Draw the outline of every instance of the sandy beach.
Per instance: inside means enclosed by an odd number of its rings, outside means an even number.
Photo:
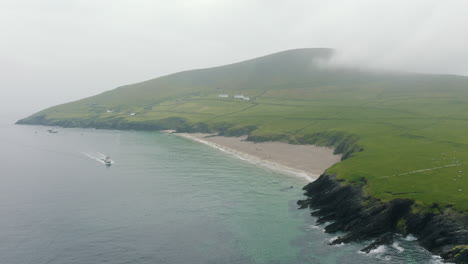
[[[295,145],[279,142],[265,142],[257,143],[245,141],[246,137],[227,137],[198,133],[176,133],[175,135],[181,136],[210,146],[235,156],[248,162],[286,174],[302,178],[308,181],[313,181],[328,168],[341,160],[341,155],[333,155],[333,149],[325,147],[320,147],[312,145]]]

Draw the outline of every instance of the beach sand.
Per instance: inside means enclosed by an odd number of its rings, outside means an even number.
[[[175,135],[181,136],[213,147],[242,159],[251,163],[261,166],[286,174],[302,178],[308,181],[313,181],[328,168],[341,160],[341,155],[334,155],[331,148],[308,145],[295,145],[279,142],[265,142],[257,143],[245,141],[246,137],[231,137],[215,136],[210,134],[194,133],[176,133]]]

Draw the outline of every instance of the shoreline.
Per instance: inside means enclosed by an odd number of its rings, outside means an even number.
[[[441,256],[444,260],[456,263],[465,263],[468,259],[468,235],[466,227],[468,219],[465,211],[457,211],[449,207],[423,207],[414,212],[411,207],[414,201],[403,197],[392,199],[388,201],[382,201],[369,195],[362,191],[367,182],[362,182],[358,184],[342,184],[343,180],[336,179],[336,175],[330,175],[323,173],[317,180],[304,187],[306,199],[298,201],[299,208],[310,208],[312,216],[318,217],[317,224],[326,224],[325,232],[330,233],[342,232],[343,236],[337,238],[330,243],[349,243],[354,241],[371,240],[377,239],[362,251],[387,243],[388,234],[413,235],[418,238],[418,243],[433,254]],[[311,145],[293,145],[276,142],[260,142],[244,141],[240,138],[222,137],[218,136],[206,138],[209,134],[200,134],[200,139],[196,139],[193,134],[187,134],[188,138],[211,146],[216,145],[227,148],[219,144],[208,142],[215,138],[234,139],[236,143],[247,142],[254,146],[260,146],[271,143],[282,144],[292,146],[313,146]],[[160,132],[179,136],[183,133],[175,133],[175,129],[166,131],[156,130]],[[120,128],[113,128],[119,130],[129,130]],[[350,229],[350,222],[354,227]],[[41,124],[47,126],[51,124]]]
[[[328,168],[341,160],[341,155],[334,155],[331,148],[308,145],[294,145],[281,142],[265,142],[257,143],[249,141],[245,141],[246,137],[230,137],[218,136],[214,134],[196,133],[175,133],[172,131],[162,131],[160,132],[172,134],[200,143],[204,144],[222,151],[237,158],[258,166],[262,167],[287,175],[302,179],[307,182],[311,182],[315,180]]]
[[[271,169],[280,173],[304,179],[309,182],[304,188],[306,198],[297,202],[300,209],[309,208],[317,219],[316,224],[325,224],[325,233],[343,232],[344,234],[330,241],[329,245],[345,244],[358,241],[367,240],[372,241],[358,252],[368,253],[381,246],[393,244],[398,233],[404,236],[415,234],[418,239],[418,244],[440,258],[457,263],[463,263],[468,257],[468,249],[466,245],[466,232],[465,228],[466,218],[462,215],[452,212],[439,215],[429,213],[413,213],[411,209],[414,202],[413,200],[397,198],[386,202],[364,195],[362,191],[363,185],[341,185],[334,175],[326,175],[325,170],[335,163],[340,161],[341,155],[333,155],[333,149],[308,145],[295,145],[279,142],[264,142],[256,143],[249,141],[245,141],[246,137],[226,137],[209,134],[195,133],[191,134],[166,131],[168,133],[183,137],[215,148],[253,164]],[[320,157],[332,163],[325,168],[325,164],[321,164],[313,170],[299,170],[301,162],[296,163],[297,166],[284,166],[288,159],[282,159],[273,153],[277,153],[285,152],[289,154],[290,162],[297,155],[311,154],[311,162],[320,163]],[[265,159],[260,155],[251,155],[252,149],[258,148],[263,152],[267,152],[272,155]],[[323,168],[322,172],[317,172],[318,168]],[[333,162],[333,158],[337,158],[337,162]],[[351,227],[348,223],[354,223]]]

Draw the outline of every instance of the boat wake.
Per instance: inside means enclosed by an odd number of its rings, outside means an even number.
[[[90,153],[87,152],[83,152],[81,153],[89,158],[99,162],[103,164],[108,164],[105,162],[106,156],[106,155],[102,153],[98,152]],[[112,159],[110,164],[114,164],[115,163]]]

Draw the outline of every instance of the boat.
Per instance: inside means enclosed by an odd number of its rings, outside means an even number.
[[[104,159],[102,159],[105,164],[107,165],[111,165],[112,164],[112,160],[111,160],[110,156],[106,156],[106,158]]]
[[[53,129],[46,130],[50,133],[58,133],[58,131]]]

